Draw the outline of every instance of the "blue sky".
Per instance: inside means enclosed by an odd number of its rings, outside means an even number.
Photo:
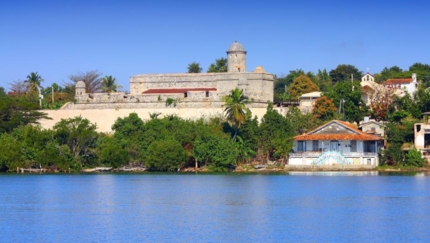
[[[188,64],[194,61],[199,62],[204,71],[216,58],[225,57],[228,46],[236,40],[242,44],[248,52],[247,59],[247,70],[251,71],[260,64],[269,72],[280,76],[296,69],[315,72],[319,69],[333,70],[338,64],[352,64],[365,73],[367,66],[372,74],[379,72],[385,67],[398,66],[405,70],[415,62],[430,63],[430,4],[425,1],[331,1],[304,0],[300,1],[257,1],[253,0],[245,1],[176,1],[103,1],[37,1],[13,0],[0,3],[0,85],[7,89],[12,81],[25,79],[30,72],[37,72],[45,79],[41,86],[47,86],[55,82],[61,84],[68,80],[67,76],[82,71],[98,70],[104,74],[115,76],[125,90],[129,90],[129,77],[137,74],[186,72]]]

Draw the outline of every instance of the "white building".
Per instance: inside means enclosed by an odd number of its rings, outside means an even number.
[[[388,88],[394,88],[399,90],[403,92],[401,95],[402,97],[405,93],[406,90],[411,95],[415,93],[418,87],[418,83],[417,80],[416,75],[417,74],[413,73],[411,78],[399,78],[389,79],[385,81],[384,86]]]
[[[366,133],[358,129],[352,124],[343,121],[333,120],[305,134],[299,135],[294,137],[293,153],[289,153],[289,165],[313,165],[317,166],[324,165],[366,165],[379,166],[378,152],[383,144],[383,137]]]

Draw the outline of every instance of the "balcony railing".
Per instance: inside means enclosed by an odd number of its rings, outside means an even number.
[[[290,153],[289,156],[291,158],[304,158],[302,157],[311,158],[316,158],[320,156],[324,152],[319,151],[307,151],[303,152],[298,152]],[[345,157],[350,158],[370,157],[376,157],[379,155],[375,152],[338,152]]]

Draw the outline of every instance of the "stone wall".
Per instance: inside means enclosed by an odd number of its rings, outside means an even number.
[[[51,120],[43,119],[39,121],[42,127],[47,129],[51,128],[62,119],[66,119],[81,116],[89,120],[93,123],[97,124],[97,130],[101,132],[112,132],[111,127],[118,118],[122,118],[127,116],[131,113],[137,113],[140,118],[144,120],[150,120],[150,114],[157,113],[161,113],[159,117],[161,117],[174,114],[182,118],[195,120],[200,118],[207,119],[211,117],[218,117],[223,116],[223,108],[166,108],[162,109],[152,108],[140,108],[138,109],[81,109],[69,110],[65,109],[61,110],[41,110],[53,119]],[[252,115],[257,116],[260,120],[266,112],[266,108],[251,108]]]
[[[243,89],[245,95],[246,95],[257,104],[262,103],[273,102],[273,85],[274,79],[273,75],[265,73],[202,73],[198,74],[153,74],[137,75],[130,78],[130,94],[135,95],[140,95],[144,92],[151,89],[164,89],[187,88],[216,88],[216,91],[210,91],[211,95],[207,101],[218,102],[222,101],[222,97],[229,94],[232,89],[236,88]]]

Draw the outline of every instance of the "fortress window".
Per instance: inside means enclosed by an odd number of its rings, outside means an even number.
[[[188,94],[187,96],[187,92],[184,93],[184,98],[187,98]]]
[[[209,91],[206,91],[205,94],[206,97],[209,97]]]

